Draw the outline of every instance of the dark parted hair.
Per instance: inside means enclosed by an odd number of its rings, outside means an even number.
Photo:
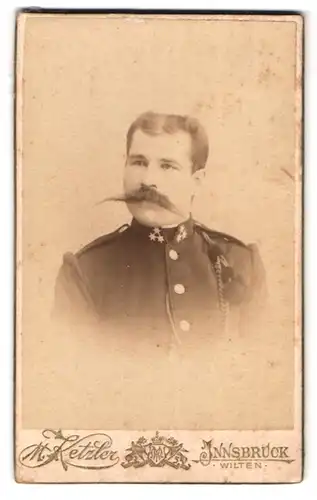
[[[145,133],[151,135],[158,135],[164,133],[172,134],[181,131],[189,133],[192,141],[192,172],[194,172],[205,167],[209,152],[208,137],[203,127],[197,119],[186,115],[166,114],[162,114],[149,111],[140,115],[131,125],[128,130],[126,143],[127,155],[129,152],[134,132],[137,130],[141,130]]]

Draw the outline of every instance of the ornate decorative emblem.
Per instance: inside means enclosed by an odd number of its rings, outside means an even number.
[[[184,453],[188,453],[188,450],[184,449],[183,444],[178,442],[175,438],[171,437],[167,438],[158,434],[160,433],[157,431],[155,436],[149,440],[142,436],[136,442],[132,441],[131,446],[126,451],[125,461],[121,465],[125,468],[131,467],[138,468],[148,465],[151,467],[160,467],[169,466],[175,469],[182,469],[187,470],[192,466],[186,462],[188,462],[188,460]]]
[[[164,238],[161,232],[160,228],[153,228],[153,230],[149,235],[150,240],[152,241],[156,241],[160,243],[164,243]]]

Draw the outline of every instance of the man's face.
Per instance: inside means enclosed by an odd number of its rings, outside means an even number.
[[[131,213],[140,223],[150,226],[161,226],[176,225],[188,218],[190,212],[192,200],[199,180],[202,176],[202,170],[192,174],[191,146],[191,136],[187,132],[181,131],[172,134],[164,133],[157,135],[149,135],[140,130],[136,130],[133,136],[126,163],[124,178],[124,188],[126,194],[144,187],[150,187],[167,197],[177,210],[171,211],[151,201],[144,201],[129,203],[127,205]]]

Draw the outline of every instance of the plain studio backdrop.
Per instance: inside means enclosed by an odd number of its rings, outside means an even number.
[[[66,428],[148,428],[285,429],[293,427],[294,343],[294,278],[296,135],[295,94],[300,83],[296,79],[296,23],[259,20],[207,20],[167,18],[150,18],[60,15],[56,16],[35,15],[27,20],[20,40],[23,84],[22,131],[22,212],[19,223],[22,230],[22,310],[23,350],[22,423],[25,428],[61,427]],[[121,192],[125,153],[125,136],[130,123],[141,113],[148,110],[193,115],[206,127],[210,143],[206,181],[194,204],[193,216],[213,229],[227,232],[248,243],[257,242],[266,269],[271,310],[263,346],[250,342],[255,352],[241,374],[232,357],[211,356],[212,374],[199,394],[189,393],[184,396],[195,404],[195,397],[206,400],[206,410],[199,415],[187,417],[182,411],[162,411],[178,401],[158,401],[152,414],[144,412],[144,393],[138,401],[131,387],[130,406],[107,400],[107,384],[116,384],[116,391],[127,394],[131,385],[112,367],[113,378],[105,366],[104,355],[92,332],[86,339],[74,332],[67,338],[52,330],[48,319],[52,304],[55,278],[65,252],[77,250],[100,235],[113,231],[131,218],[124,205],[112,203],[97,204],[105,197]],[[150,377],[151,362],[133,354],[140,367],[140,378]],[[192,377],[196,377],[200,366],[193,366]],[[212,394],[212,402],[205,395]]]

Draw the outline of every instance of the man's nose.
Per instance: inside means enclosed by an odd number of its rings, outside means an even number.
[[[147,168],[143,179],[143,184],[147,186],[147,187],[158,188],[158,176],[159,170],[155,164],[154,163],[150,163]]]

